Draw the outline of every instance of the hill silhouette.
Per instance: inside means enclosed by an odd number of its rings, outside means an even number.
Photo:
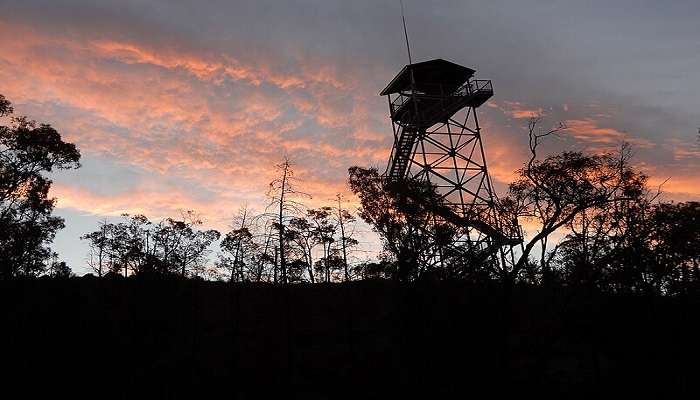
[[[19,384],[28,397],[47,391],[115,398],[206,398],[209,394],[231,398],[258,398],[277,391],[290,398],[371,398],[423,394],[435,398],[483,394],[538,393],[580,398],[614,395],[652,394],[665,397],[693,392],[700,328],[696,318],[700,297],[679,298],[575,292],[519,286],[508,296],[498,285],[473,287],[462,282],[421,282],[405,286],[392,281],[369,281],[330,285],[236,285],[190,280],[99,279],[89,278],[1,281],[3,364],[10,367],[4,375],[6,384]]]

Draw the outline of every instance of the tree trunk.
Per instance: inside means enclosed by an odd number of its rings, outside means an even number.
[[[287,166],[285,166],[282,179],[281,186],[279,204],[279,217],[278,221],[279,225],[279,243],[280,263],[282,278],[282,283],[285,284],[287,283],[286,270],[286,264],[284,242],[284,221],[283,217],[284,207],[284,202],[287,179]]]
[[[349,281],[349,275],[347,257],[346,244],[346,240],[344,228],[344,224],[341,205],[340,198],[340,194],[338,194],[338,217],[341,233],[341,242],[343,257],[344,272],[345,282]]]
[[[103,261],[102,263],[103,255],[103,244],[100,244],[98,256],[98,277],[100,277],[100,279],[103,275]]]
[[[309,276],[310,280],[311,283],[315,283],[315,278],[313,272],[313,262],[311,249],[307,246],[308,254],[306,255],[307,259],[307,263]]]
[[[275,252],[273,268],[273,272],[274,280],[273,279],[274,284],[277,284],[278,282],[278,271],[277,267],[278,253],[278,249],[279,248],[275,247]]]
[[[231,283],[233,283],[235,278],[235,274],[238,263],[239,251],[240,243],[240,241],[236,247],[236,251],[234,257],[233,264],[231,268],[230,284]]]

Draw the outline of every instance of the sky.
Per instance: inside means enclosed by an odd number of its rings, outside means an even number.
[[[66,219],[66,228],[57,235],[54,248],[78,275],[86,272],[87,245],[77,237],[96,229],[99,220],[112,220],[122,213],[142,213],[155,220],[191,209],[200,213],[210,226],[224,231],[242,204],[262,212],[268,183],[275,177],[274,165],[288,155],[312,207],[330,203],[336,193],[350,194],[346,184],[348,167],[355,165],[385,167],[393,140],[387,102],[377,94],[407,62],[399,0],[231,1],[188,1],[0,0],[0,93],[13,102],[16,112],[53,125],[82,151],[82,169],[55,174],[52,195],[58,198],[56,213]],[[476,69],[478,79],[492,79],[495,96],[478,111],[490,174],[501,194],[527,156],[526,119],[538,112],[548,125],[565,122],[569,131],[547,143],[547,151],[576,150],[600,152],[628,141],[633,146],[635,163],[649,175],[651,185],[663,184],[665,200],[700,200],[698,128],[700,124],[700,2],[690,0],[665,1],[444,1],[404,0],[413,61],[442,58]]]

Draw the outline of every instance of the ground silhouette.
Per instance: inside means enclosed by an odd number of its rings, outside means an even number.
[[[216,395],[231,398],[256,398],[272,392],[284,392],[288,398],[367,398],[423,394],[436,398],[485,394],[534,393],[586,398],[616,395],[653,394],[665,397],[694,392],[700,328],[696,318],[700,296],[672,297],[609,294],[518,286],[508,295],[498,284],[474,286],[455,281],[417,282],[407,285],[385,280],[313,285],[230,284],[180,279],[161,280],[84,278],[0,281],[3,310],[1,316],[4,366],[11,366],[4,374],[5,382],[20,385],[28,397],[46,391],[78,394],[83,391],[113,398],[189,398]]]

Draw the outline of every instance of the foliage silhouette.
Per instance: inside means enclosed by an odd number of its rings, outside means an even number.
[[[155,225],[143,215],[122,214],[126,221],[115,223],[103,223],[97,231],[89,233],[81,237],[89,242],[93,269],[101,276],[106,271],[120,273],[125,277],[130,275],[153,276],[164,275],[195,276],[205,269],[209,248],[213,242],[219,239],[220,233],[214,230],[203,230],[199,229],[203,223],[192,210],[183,213],[180,219],[166,218]]]
[[[367,169],[355,166],[349,169],[349,184],[352,191],[359,197],[361,206],[358,214],[381,236],[385,258],[396,263],[395,278],[405,281],[415,280],[420,274],[431,272],[446,272],[435,270],[435,254],[431,251],[436,247],[446,247],[454,242],[458,234],[457,228],[447,222],[432,224],[425,224],[431,217],[431,213],[435,206],[440,206],[440,201],[434,187],[426,183],[411,181],[396,183],[386,183],[375,168]]]
[[[9,126],[0,126],[0,279],[8,279],[19,276],[36,276],[42,274],[50,267],[59,268],[49,247],[57,231],[65,226],[62,218],[52,215],[56,200],[48,196],[52,182],[46,175],[56,170],[74,169],[79,167],[80,153],[74,144],[64,142],[59,132],[47,124],[39,124],[23,116],[12,117]],[[9,116],[14,112],[10,102],[0,95],[0,116]],[[61,275],[65,275],[67,266],[60,265]]]
[[[566,286],[625,293],[653,292],[660,294],[680,293],[697,286],[700,240],[697,203],[658,203],[656,195],[647,188],[647,176],[632,165],[630,147],[624,143],[618,151],[595,154],[568,151],[539,158],[539,148],[544,138],[566,132],[566,126],[561,124],[545,132],[540,129],[541,117],[533,117],[528,124],[530,158],[518,172],[516,180],[510,184],[507,196],[497,201],[500,225],[505,227],[526,222],[535,223],[538,227],[519,250],[513,264],[482,262],[476,253],[465,251],[436,268],[430,264],[432,248],[446,246],[453,241],[458,228],[446,223],[433,225],[434,232],[426,231],[425,222],[440,204],[434,188],[427,184],[410,181],[398,185],[385,182],[376,169],[353,167],[349,169],[349,185],[361,202],[360,215],[381,237],[384,250],[382,262],[359,265],[360,276],[367,278],[388,277],[411,281],[429,272],[431,276],[485,283],[494,279],[509,286],[520,283]],[[564,239],[551,244],[550,236],[563,233]],[[540,254],[533,258],[535,248]]]
[[[256,251],[257,245],[253,239],[253,234],[251,231],[252,217],[248,211],[247,206],[243,206],[234,221],[233,229],[225,235],[220,245],[221,249],[226,255],[220,256],[218,264],[222,267],[230,272],[230,282],[243,282],[246,278],[246,269],[250,266],[252,254]]]
[[[700,259],[700,206],[697,202],[677,203],[652,203],[648,199],[642,198],[632,202],[624,202],[608,208],[581,215],[571,233],[561,242],[557,261],[559,267],[561,283],[568,286],[615,293],[640,293],[660,295],[668,294],[674,295],[697,291],[700,280],[698,266]]]

